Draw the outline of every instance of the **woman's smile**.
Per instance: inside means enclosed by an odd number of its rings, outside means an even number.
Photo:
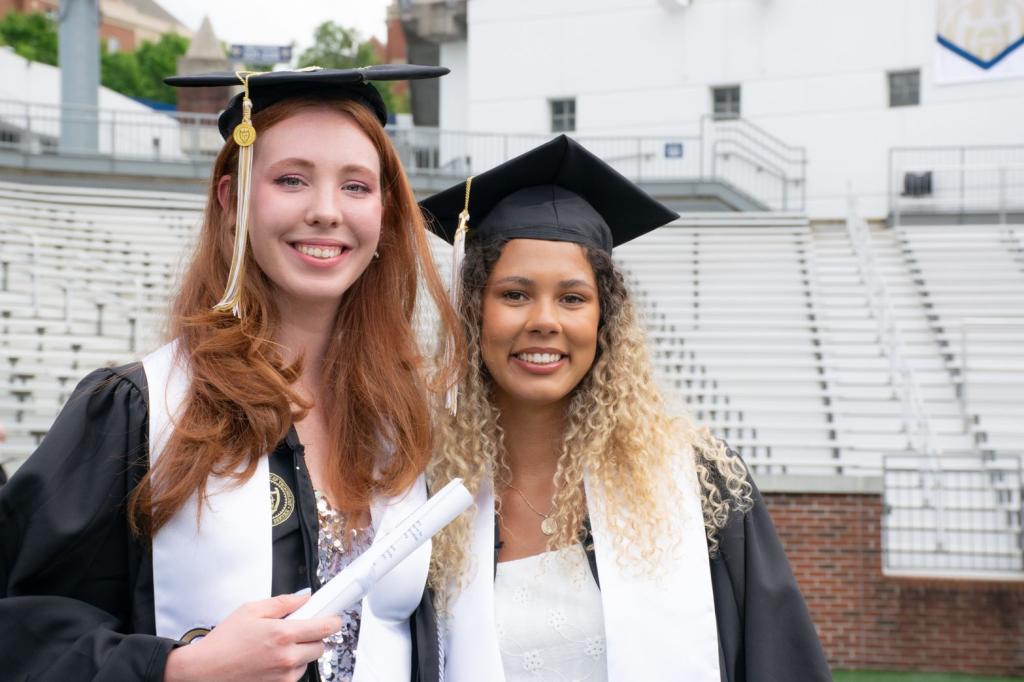
[[[533,348],[514,352],[510,356],[510,361],[525,371],[531,373],[543,375],[552,374],[568,364],[569,360],[568,354],[556,349],[543,348],[539,349]]]
[[[313,239],[289,242],[289,246],[295,251],[297,255],[305,264],[317,268],[330,268],[340,263],[347,254],[351,252],[351,247],[339,242]]]

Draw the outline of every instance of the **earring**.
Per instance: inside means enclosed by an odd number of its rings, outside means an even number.
[[[375,250],[374,254],[373,255],[374,260],[379,260],[380,258],[380,254],[378,250]]]

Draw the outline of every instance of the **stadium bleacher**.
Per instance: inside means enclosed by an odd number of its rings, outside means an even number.
[[[202,197],[182,194],[0,183],[0,421],[8,432],[7,442],[0,444],[0,460],[11,472],[42,438],[78,380],[94,368],[124,363],[136,358],[156,344],[184,256],[195,233],[202,212]]]
[[[894,380],[892,354],[897,352],[913,374],[935,450],[910,487],[905,466],[893,480],[894,494],[886,539],[894,570],[935,560],[944,551],[957,562],[956,528],[993,533],[994,558],[972,567],[999,570],[1020,561],[1020,549],[1010,546],[1020,535],[1020,477],[1000,454],[1024,448],[1024,226],[870,226],[869,242],[902,347],[886,348],[867,290],[865,265],[844,223],[811,223],[799,213],[691,214],[616,251],[649,330],[650,350],[658,379],[674,401],[731,443],[757,472],[775,474],[882,475],[884,458],[915,456],[906,410]],[[0,457],[9,474],[35,448],[78,380],[95,367],[132,361],[158,345],[167,307],[201,217],[202,196],[0,183],[0,421],[8,432]],[[927,495],[922,476],[947,477],[953,472],[977,491],[951,501]],[[944,530],[930,540],[909,531],[923,520]],[[448,246],[431,240],[442,271],[448,267]],[[980,472],[987,485],[979,485],[966,471]]]

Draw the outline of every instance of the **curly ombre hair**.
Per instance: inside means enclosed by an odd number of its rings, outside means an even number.
[[[586,538],[584,524],[588,514],[583,484],[584,472],[602,491],[613,521],[614,542],[638,552],[647,568],[655,569],[659,550],[658,538],[666,534],[668,516],[674,509],[674,499],[663,494],[674,456],[692,451],[702,493],[701,499],[709,552],[717,553],[719,532],[735,512],[745,512],[752,504],[752,491],[743,462],[705,428],[696,428],[689,418],[670,416],[654,380],[643,331],[623,278],[607,253],[594,249],[584,249],[596,279],[601,313],[595,362],[571,395],[555,477],[554,518],[558,529],[549,541],[549,549],[565,548]],[[458,417],[440,414],[436,431],[437,449],[427,472],[433,486],[460,476],[475,495],[488,474],[497,496],[507,487],[510,476],[498,410],[492,401],[492,382],[481,357],[482,297],[489,276],[506,242],[468,246],[463,268],[464,292],[459,311],[467,341],[468,370],[460,382]],[[441,610],[462,587],[468,570],[473,510],[463,515],[435,537],[430,582]]]

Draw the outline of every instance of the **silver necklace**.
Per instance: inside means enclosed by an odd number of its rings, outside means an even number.
[[[552,519],[550,514],[545,514],[536,509],[531,503],[523,492],[518,488],[510,484],[507,487],[517,492],[529,509],[542,518],[540,525],[540,529],[544,535],[549,536],[554,535],[557,529],[556,522]]]

